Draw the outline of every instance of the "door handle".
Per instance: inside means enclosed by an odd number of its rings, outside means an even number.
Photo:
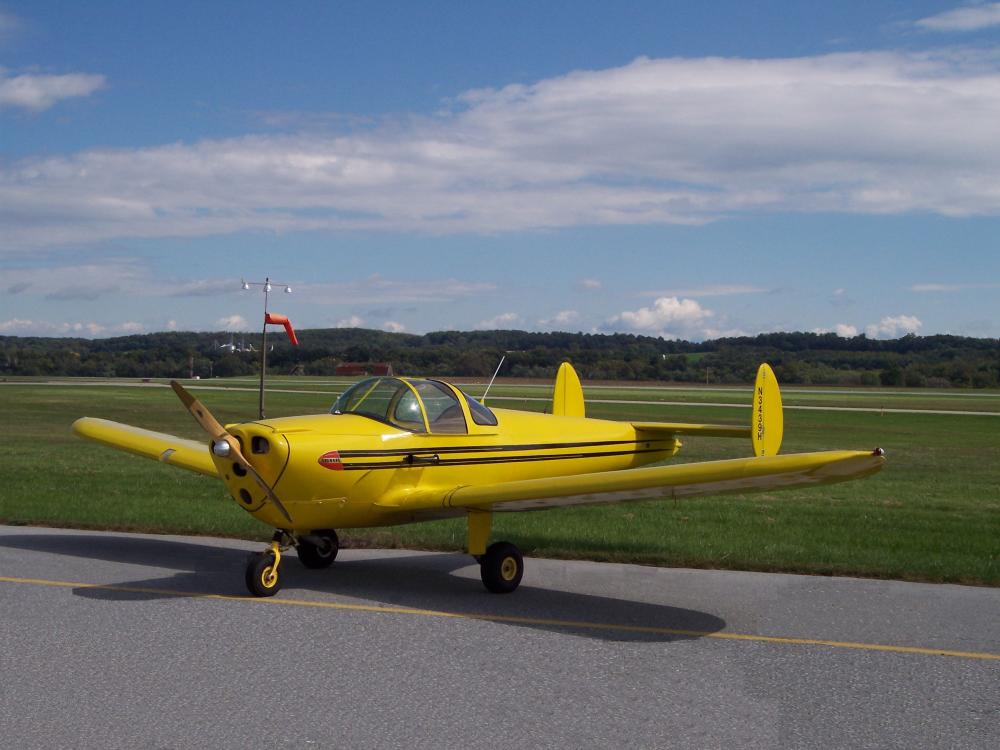
[[[441,462],[438,454],[416,454],[410,453],[404,459],[404,463],[412,466],[415,465],[437,465]]]

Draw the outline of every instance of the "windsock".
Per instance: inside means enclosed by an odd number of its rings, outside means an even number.
[[[297,337],[290,321],[286,316],[272,313],[265,313],[265,324],[283,325],[288,336],[292,344],[297,346],[298,342]]]

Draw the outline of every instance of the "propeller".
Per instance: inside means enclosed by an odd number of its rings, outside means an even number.
[[[268,484],[241,452],[239,441],[224,428],[198,399],[193,396],[176,381],[171,381],[170,385],[189,411],[205,432],[209,434],[213,441],[212,451],[216,453],[216,446],[220,441],[228,447],[228,455],[233,458],[236,463],[252,476],[255,481],[265,492],[268,498],[289,522],[293,523],[291,516]]]

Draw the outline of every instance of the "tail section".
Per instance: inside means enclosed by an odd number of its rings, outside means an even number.
[[[552,415],[585,417],[585,406],[582,388],[578,375],[570,363],[564,362],[559,368],[554,386],[552,406]]]
[[[751,438],[755,456],[773,456],[778,454],[783,436],[783,412],[780,392],[774,372],[766,362],[759,366],[756,378],[753,401],[753,415],[751,431]]]

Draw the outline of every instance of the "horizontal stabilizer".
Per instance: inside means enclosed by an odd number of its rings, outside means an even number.
[[[115,448],[181,468],[214,477],[219,476],[206,442],[191,440],[107,420],[85,417],[75,421],[72,426],[74,433],[80,436]]]

